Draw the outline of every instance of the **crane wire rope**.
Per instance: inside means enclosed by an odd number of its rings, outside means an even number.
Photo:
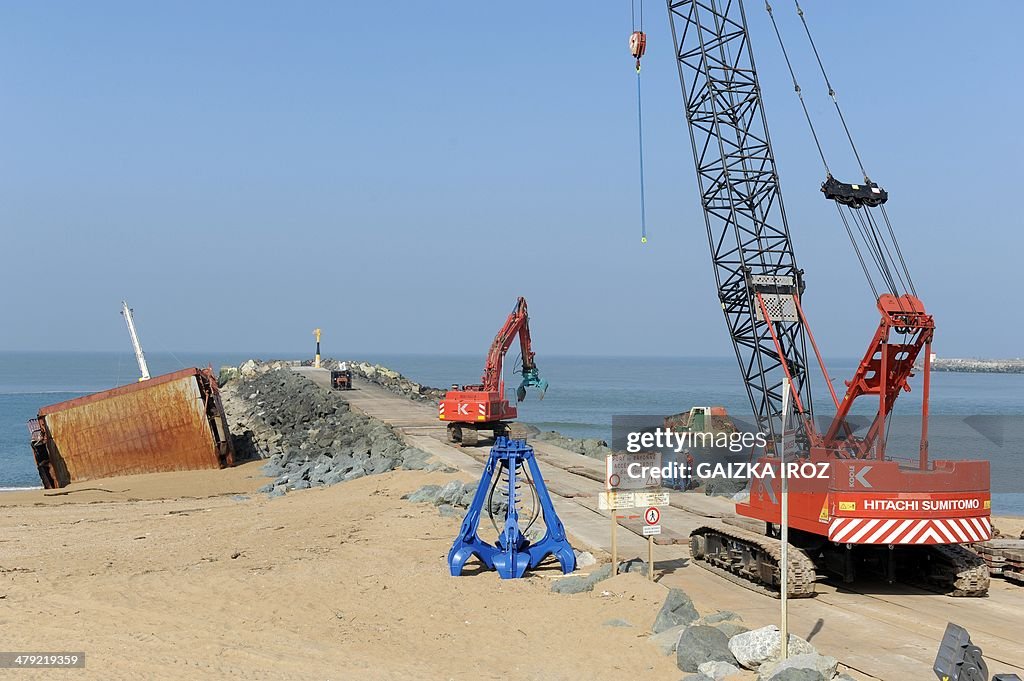
[[[831,174],[827,160],[802,93],[802,90],[798,82],[780,31],[776,22],[772,6],[766,0],[765,7],[770,18],[793,83],[794,89],[799,99],[801,105],[809,128],[821,159],[827,173],[830,177]]]
[[[862,174],[867,184],[871,182],[856,145],[850,129],[838,100],[837,93],[832,85],[808,24],[805,13],[798,0],[794,0],[795,8],[805,32],[826,86],[828,94],[832,100],[838,116]],[[909,289],[916,298],[917,293],[905,259],[885,207],[881,205],[879,210],[882,214],[900,266],[905,277],[904,290]]]
[[[641,64],[640,59],[643,53],[644,45],[641,45],[639,53],[634,55],[636,59],[635,65],[636,77],[637,117],[639,160],[639,177],[641,225],[641,243],[647,243],[645,185],[644,154],[642,108],[641,71]],[[633,35],[639,34],[643,36],[643,0],[631,0],[631,15]],[[639,11],[636,10],[639,4]]]
[[[794,0],[798,16],[799,16],[828,89],[828,93],[833,102],[863,176],[866,182],[870,182],[868,175],[855,144],[851,133],[838,101],[836,93],[830,82],[824,65],[812,36],[803,10],[799,3],[799,0]]]
[[[888,293],[900,300],[900,290],[916,293],[911,276],[891,222],[883,205],[879,204],[888,234],[887,240],[880,224],[871,213],[869,206],[844,206],[837,203],[837,208],[868,284],[877,299],[879,291],[855,234],[859,234],[864,246]],[[793,1],[831,98],[855,158],[868,186],[873,186],[867,173],[847,122],[808,25],[805,14],[798,0]],[[819,136],[815,127],[778,25],[770,2],[766,1],[765,8],[770,18],[774,31],[815,145],[828,177],[833,177]],[[853,220],[857,230],[851,229],[849,217]]]

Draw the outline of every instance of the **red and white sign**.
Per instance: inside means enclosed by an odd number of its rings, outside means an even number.
[[[949,544],[985,541],[991,538],[992,531],[988,518],[982,517],[966,518],[927,519],[843,518],[834,518],[830,521],[828,535],[830,541],[853,544]]]
[[[650,526],[658,525],[660,521],[660,511],[656,506],[651,506],[645,511],[644,518],[645,523]]]

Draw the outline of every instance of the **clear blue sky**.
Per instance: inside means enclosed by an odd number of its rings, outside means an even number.
[[[362,352],[481,353],[519,293],[529,299],[539,353],[718,356],[730,352],[716,300],[664,5],[647,0],[648,53],[644,68],[650,244],[639,244],[634,76],[626,42],[631,27],[627,0],[595,2],[327,2],[275,3],[3,2],[0,6],[0,184],[1,350],[122,349],[129,343],[117,310],[123,296],[135,307],[144,344],[155,350],[306,351],[315,325],[325,329],[325,353],[350,356]],[[1020,160],[1022,152],[1019,30],[1024,18],[1020,2],[806,3],[806,8],[871,175],[891,192],[889,207],[921,295],[938,320],[937,351],[942,355],[1022,356]],[[818,193],[822,174],[760,1],[747,8],[798,259],[807,274],[806,308],[826,355],[861,354],[877,322],[873,301],[830,205]],[[775,2],[810,102],[822,125],[837,175],[857,179],[789,3]]]

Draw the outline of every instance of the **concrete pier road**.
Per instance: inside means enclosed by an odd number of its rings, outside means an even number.
[[[1024,673],[1024,589],[994,578],[988,597],[976,599],[946,597],[909,586],[862,583],[846,586],[818,581],[816,598],[790,601],[790,631],[811,641],[823,653],[836,657],[860,678],[893,681],[934,678],[931,668],[946,623],[952,621],[966,628],[983,651],[991,673]],[[689,565],[688,532],[712,518],[743,525],[746,520],[736,517],[730,500],[675,492],[671,506],[662,510],[663,541],[675,541],[655,547],[656,570],[662,585],[684,589],[702,611],[731,610],[740,613],[749,627],[778,623],[779,601],[732,583],[701,568]],[[610,552],[610,518],[597,508],[597,494],[603,490],[604,463],[540,441],[532,441],[557,512],[576,543],[605,552]],[[414,402],[358,378],[354,390],[342,394],[352,406],[395,427],[408,441],[465,472],[467,480],[479,478],[488,449],[486,440],[480,447],[464,449],[446,443],[444,422],[438,421],[435,404]],[[646,541],[640,534],[640,522],[623,520],[618,534],[620,559],[646,556]],[[296,370],[329,389],[329,371],[303,367]]]

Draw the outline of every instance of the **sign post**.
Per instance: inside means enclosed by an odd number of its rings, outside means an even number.
[[[654,560],[653,556],[654,536],[660,533],[660,510],[655,506],[651,506],[646,509],[644,516],[645,525],[642,532],[647,536],[648,542],[648,575],[650,580],[654,582]]]
[[[611,524],[611,555],[612,571],[611,573],[613,577],[617,575],[618,560],[617,541],[617,508],[612,508],[610,512]]]
[[[612,577],[617,574],[618,557],[617,542],[617,525],[618,517],[617,510],[631,508],[635,505],[634,494],[630,492],[608,491],[599,495],[599,510],[606,510],[610,511],[611,528]],[[611,484],[608,489],[611,490]]]
[[[786,473],[786,434],[790,405],[790,380],[787,376],[783,379],[782,392],[782,421],[780,443],[782,468],[781,483],[781,506],[780,510],[781,538],[781,563],[780,567],[781,585],[781,632],[781,656],[783,660],[788,659],[788,522],[788,477]]]
[[[642,535],[648,539],[648,552],[649,576],[653,581],[653,536],[660,533],[660,512],[655,506],[660,505],[668,505],[668,494],[653,490],[660,490],[660,481],[652,471],[660,467],[661,457],[657,452],[616,453],[606,457],[606,491],[599,499],[599,510],[610,510],[611,520],[612,575],[617,575],[618,561],[617,530],[618,520],[617,510],[649,506],[648,513],[653,510],[656,515],[653,522],[645,522]],[[637,466],[636,471],[630,466]],[[640,517],[633,515],[631,519]],[[644,515],[646,521],[648,514]]]

